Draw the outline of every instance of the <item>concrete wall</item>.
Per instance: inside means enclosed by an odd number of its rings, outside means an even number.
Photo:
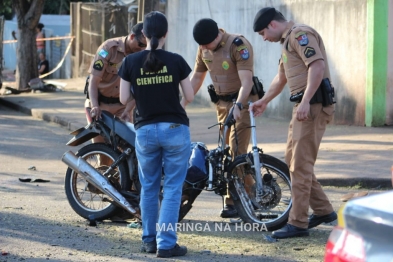
[[[324,40],[328,56],[333,85],[337,91],[337,102],[334,123],[339,124],[345,124],[364,125],[365,117],[366,54],[367,48],[366,28],[367,8],[367,0],[268,0],[264,1],[256,0],[246,0],[242,1],[232,0],[170,0],[168,4],[169,33],[166,48],[170,51],[177,52],[183,56],[193,68],[197,47],[192,35],[192,29],[196,21],[201,18],[208,17],[214,19],[220,27],[231,33],[241,33],[253,44],[255,57],[255,74],[263,81],[264,87],[268,88],[277,71],[278,61],[280,57],[280,43],[264,42],[260,36],[252,31],[252,27],[255,14],[260,9],[267,6],[272,6],[281,11],[288,20],[307,24],[315,28],[320,34]],[[287,89],[271,102],[266,113],[269,117],[290,119],[292,105],[289,101],[289,90]],[[388,110],[392,111],[393,104],[392,75],[393,66],[391,58],[389,63],[389,86],[388,90],[390,98]],[[201,91],[202,97],[209,99],[204,86]],[[390,45],[389,56],[392,57],[392,45]],[[206,79],[204,85],[209,83],[211,79]],[[392,122],[392,113],[388,117]],[[392,33],[390,39],[392,43]]]

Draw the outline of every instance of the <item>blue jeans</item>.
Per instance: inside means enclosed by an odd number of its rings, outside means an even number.
[[[178,220],[182,191],[182,186],[186,175],[190,153],[190,136],[189,127],[184,125],[169,123],[157,123],[143,126],[136,130],[136,152],[139,164],[138,167],[140,181],[142,186],[140,204],[142,219],[142,242],[151,242],[157,240],[157,249],[170,249],[174,247],[177,241],[176,228],[176,224]],[[163,166],[165,175],[163,185],[163,199],[159,208],[159,197]]]

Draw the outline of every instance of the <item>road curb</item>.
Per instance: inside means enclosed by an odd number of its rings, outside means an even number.
[[[347,187],[357,187],[367,189],[372,189],[391,188],[392,186],[392,181],[389,179],[385,179],[381,178],[377,179],[368,178],[368,177],[346,178],[341,179],[339,178],[319,178],[317,177],[319,183],[323,186]]]
[[[13,103],[7,100],[0,97],[0,104],[4,104],[3,105],[8,107],[17,111],[19,111],[25,114],[32,116],[31,109],[21,106],[18,104]]]
[[[5,99],[0,98],[0,104],[1,104],[12,109],[33,117],[39,119],[49,122],[55,123],[66,128],[67,130],[72,131],[73,131],[81,127],[81,124],[77,122],[73,122],[68,119],[49,114],[36,109],[31,109],[20,105],[9,101]]]

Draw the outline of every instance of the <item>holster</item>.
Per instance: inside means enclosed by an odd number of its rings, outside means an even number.
[[[215,104],[217,103],[219,99],[218,96],[215,91],[214,87],[215,86],[211,84],[207,86],[207,89],[212,103],[213,102]]]
[[[260,99],[264,96],[265,92],[263,88],[263,85],[259,80],[257,76],[253,76],[253,81],[254,85],[253,85],[251,93],[252,95],[256,95],[257,94],[259,99]]]
[[[310,101],[310,104],[322,103],[323,107],[325,107],[333,104],[336,103],[335,99],[334,88],[332,87],[330,82],[328,78],[324,78],[326,79],[323,79],[320,85],[313,96]],[[300,103],[304,94],[303,90],[302,92],[300,92],[290,96],[290,101],[293,102]]]
[[[330,80],[327,78],[326,78],[322,80],[320,87],[323,99],[322,105],[325,107],[336,103],[335,96],[334,88],[331,84]]]

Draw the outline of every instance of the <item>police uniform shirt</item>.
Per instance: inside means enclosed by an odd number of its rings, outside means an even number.
[[[119,97],[119,89],[120,79],[118,76],[118,70],[120,67],[124,57],[126,56],[125,49],[125,43],[127,37],[121,37],[119,38],[114,38],[106,40],[98,49],[89,71],[93,75],[99,77],[101,80],[98,86],[99,93],[104,96],[109,97]]]
[[[325,66],[324,78],[330,78],[330,76],[326,53],[323,41],[319,34],[314,29],[309,26],[301,24],[296,24],[290,20],[282,36],[281,42],[282,44],[282,55],[280,61],[279,69],[281,72],[285,71],[285,73],[291,94],[297,93],[305,89],[307,85],[308,67],[312,62],[319,60],[324,60]]]
[[[219,29],[223,35],[221,42],[217,48],[213,51],[199,47],[197,52],[195,68],[196,72],[204,72],[209,71],[211,77],[217,94],[222,95],[232,94],[238,92],[241,86],[241,82],[238,73],[239,70],[248,70],[253,71],[253,48],[246,38],[240,35],[230,34],[226,33],[223,29]]]

